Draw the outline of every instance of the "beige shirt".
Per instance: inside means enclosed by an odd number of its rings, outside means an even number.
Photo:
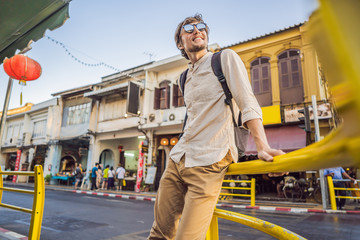
[[[229,106],[225,104],[225,94],[221,85],[214,73],[211,66],[212,53],[210,51],[194,64],[189,63],[189,68],[185,85],[185,94],[184,98],[188,117],[183,136],[170,152],[170,158],[178,164],[182,157],[185,153],[185,167],[204,166],[210,165],[223,159],[229,150],[235,163],[238,158],[238,152],[235,145],[234,132],[234,128],[231,111]],[[233,50],[227,49],[221,53],[221,61],[222,69],[233,98],[234,111],[236,115],[241,109],[243,123],[253,119],[262,118],[261,109],[252,91],[245,66],[238,55]]]

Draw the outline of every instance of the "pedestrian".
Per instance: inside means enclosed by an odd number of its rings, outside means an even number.
[[[104,170],[103,173],[103,178],[102,189],[107,189],[108,183],[108,177],[109,165],[107,165]]]
[[[108,189],[112,190],[115,190],[114,181],[115,171],[113,167],[114,166],[111,166],[108,172],[108,184],[107,189],[110,190]]]
[[[343,180],[343,177],[349,179],[353,182],[357,181],[356,180],[348,175],[342,167],[338,167],[334,168],[329,168],[324,170],[324,176],[327,177],[327,176],[331,176],[333,180]],[[346,200],[345,198],[336,198],[336,202],[338,210],[343,210],[341,209],[345,206]],[[334,181],[333,183],[335,188],[345,188],[345,186],[344,182],[338,181]],[[344,190],[336,190],[335,192],[336,196],[346,196],[346,191]]]
[[[75,179],[76,177],[75,183],[75,187],[74,185],[75,190],[76,190],[79,183],[80,182],[82,181],[83,177],[83,172],[81,163],[79,163],[78,162],[77,167],[75,170]]]
[[[171,239],[184,240],[205,239],[206,235],[221,188],[224,177],[230,163],[238,161],[238,151],[235,144],[233,120],[231,110],[225,103],[225,95],[222,86],[212,70],[211,61],[213,54],[208,51],[208,38],[209,28],[200,15],[196,14],[195,16],[187,18],[178,25],[175,35],[175,42],[184,57],[190,61],[185,84],[184,99],[188,118],[182,136],[169,154],[170,158],[161,179],[154,208],[154,222],[148,239]],[[273,156],[284,154],[281,150],[272,149],[268,144],[263,126],[261,109],[252,91],[245,66],[238,55],[233,51],[229,49],[221,51],[221,66],[234,101],[241,111],[242,125],[250,130],[256,145],[259,158],[268,161],[273,161]]]
[[[122,190],[123,183],[125,175],[125,171],[126,172],[124,168],[122,166],[120,162],[118,165],[118,167],[116,171],[116,176],[118,181],[118,185],[117,190]]]
[[[100,190],[101,186],[103,179],[103,174],[101,165],[99,164],[98,168],[97,177],[96,183],[98,188],[99,188]]]
[[[94,188],[97,192],[98,188],[97,185],[96,187],[98,172],[98,168],[99,164],[97,163],[94,164],[96,165],[92,168],[91,177],[92,184],[91,186],[91,190],[94,190]]]

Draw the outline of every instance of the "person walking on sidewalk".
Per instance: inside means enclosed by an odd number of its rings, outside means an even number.
[[[75,191],[76,190],[79,183],[80,181],[80,184],[83,178],[83,172],[81,163],[79,163],[78,162],[77,167],[75,170],[75,177],[76,179],[74,189],[75,187]]]
[[[103,178],[102,189],[107,189],[108,183],[108,177],[109,165],[107,165],[104,170],[103,173]]]
[[[114,182],[115,172],[113,166],[111,166],[108,172],[108,184],[107,189],[110,190],[108,189],[112,190],[115,190]]]
[[[92,182],[91,189],[92,190],[94,190],[94,188],[97,192],[98,188],[96,185],[97,183],[98,168],[99,164],[97,163],[94,164],[96,165],[92,168],[91,177]]]
[[[349,179],[354,182],[356,181],[356,180],[348,175],[342,167],[338,167],[334,168],[329,168],[324,170],[324,177],[331,176],[333,180],[334,179],[342,180],[344,178],[342,177]],[[343,198],[337,199],[339,198],[336,198],[336,202],[338,210],[342,210],[342,209],[345,205],[346,201],[347,200]],[[341,188],[345,188],[345,186],[344,182],[336,181],[333,182],[334,186],[334,187]],[[336,190],[336,195],[345,196],[346,196],[346,191],[344,190]]]
[[[118,165],[118,167],[116,171],[118,183],[118,187],[117,190],[122,190],[123,183],[125,176],[125,172],[126,172],[124,168],[122,166],[120,162]]]
[[[148,240],[159,239],[196,240],[205,239],[221,188],[224,177],[230,163],[238,161],[238,151],[235,144],[234,127],[231,110],[225,103],[225,93],[211,66],[212,53],[208,51],[208,38],[209,28],[200,14],[187,18],[178,25],[175,35],[176,45],[184,57],[190,61],[185,83],[184,100],[188,117],[182,136],[169,154],[170,158],[161,179],[154,208],[154,222]],[[268,144],[263,126],[261,109],[252,91],[245,66],[239,57],[234,51],[228,49],[221,52],[221,66],[234,100],[241,111],[242,125],[250,130],[256,144],[259,158],[268,161],[273,161],[273,156],[284,154],[281,150],[272,149]]]

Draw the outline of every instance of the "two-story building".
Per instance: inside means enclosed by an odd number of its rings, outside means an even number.
[[[18,154],[20,156],[19,161],[19,170],[28,171],[26,170],[32,171],[35,165],[42,165],[44,169],[44,174],[50,173],[51,168],[50,157],[51,159],[49,145],[53,139],[57,138],[59,131],[58,127],[60,123],[59,119],[60,111],[57,101],[57,99],[52,99],[35,105],[27,104],[24,107],[12,110],[20,113],[8,116],[2,141],[0,165],[3,165],[5,169],[15,170],[15,166]],[[23,176],[18,176],[18,182],[32,181],[34,179]],[[20,111],[19,109],[24,109],[24,111]]]

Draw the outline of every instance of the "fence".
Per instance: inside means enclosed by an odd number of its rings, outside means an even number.
[[[330,200],[332,210],[337,210],[337,207],[336,198],[343,199],[360,199],[360,197],[354,196],[345,196],[335,195],[335,190],[354,191],[359,191],[360,193],[360,188],[348,188],[334,187],[334,186],[333,182],[338,180],[333,180],[331,176],[327,176],[329,190]],[[344,180],[343,182],[345,182]]]
[[[34,168],[34,172],[24,171],[10,171],[2,172],[0,167],[0,207],[8,208],[14,210],[29,213],[31,214],[31,220],[29,230],[29,235],[28,233],[29,240],[35,240],[40,239],[42,221],[43,215],[45,195],[45,190],[44,181],[43,170],[41,165],[36,165]],[[14,188],[3,187],[3,179],[2,175],[17,175],[34,176],[34,191]],[[20,193],[29,194],[33,195],[33,205],[32,209],[24,208],[8,204],[2,203],[2,199],[3,191],[15,192]]]
[[[215,209],[213,217],[208,231],[206,236],[206,240],[219,240],[218,225],[218,218],[220,218],[239,223],[258,230],[261,231],[278,239],[285,240],[294,239],[301,240],[305,239],[297,234],[279,226],[260,219],[238,213],[217,209]]]
[[[238,187],[226,186],[222,186],[222,189],[239,190],[245,190],[250,191],[250,194],[246,194],[228,193],[220,193],[221,196],[233,196],[246,197],[250,197],[251,205],[251,206],[255,206],[255,178],[250,179],[252,180],[224,180],[223,183],[250,183],[250,187]]]

